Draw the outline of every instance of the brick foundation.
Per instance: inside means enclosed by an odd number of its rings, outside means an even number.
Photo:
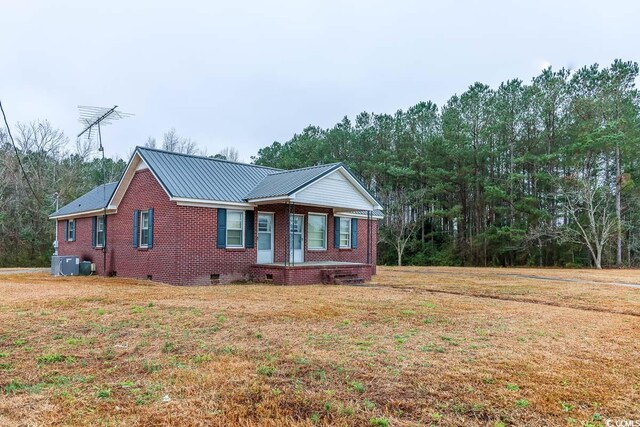
[[[354,274],[367,281],[371,279],[375,266],[365,264],[349,265],[325,265],[321,266],[315,265],[285,266],[276,266],[255,264],[251,269],[252,279],[257,282],[272,282],[278,284],[318,284],[323,282],[323,270],[334,270],[347,271]],[[272,276],[269,279],[268,275]]]

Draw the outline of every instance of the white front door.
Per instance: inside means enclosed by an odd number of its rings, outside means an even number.
[[[304,215],[291,215],[290,220],[290,261],[294,263],[299,263],[304,261]]]
[[[257,250],[257,263],[262,264],[266,264],[273,263],[273,248],[274,244],[273,235],[273,213],[259,213],[258,216]]]

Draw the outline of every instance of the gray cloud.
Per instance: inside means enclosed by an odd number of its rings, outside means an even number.
[[[180,135],[192,137],[211,154],[228,145],[237,147],[245,160],[275,140],[284,141],[310,123],[329,127],[346,115],[353,117],[362,110],[392,113],[428,98],[439,104],[478,80],[495,86],[508,78],[530,79],[545,62],[557,67],[586,65],[596,62],[607,65],[615,58],[638,60],[640,31],[634,21],[640,14],[640,3],[633,1],[538,1],[529,3],[508,1],[480,2],[461,0],[436,4],[424,1],[252,1],[238,2],[156,1],[142,2],[113,0],[109,2],[1,0],[0,5],[0,97],[12,122],[46,117],[73,139],[79,130],[76,105],[120,106],[123,111],[135,113],[136,117],[117,123],[105,131],[106,154],[125,156],[132,147],[175,126]]]

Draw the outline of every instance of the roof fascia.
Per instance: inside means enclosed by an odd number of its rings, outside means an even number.
[[[65,219],[79,218],[95,216],[97,214],[103,214],[106,212],[107,215],[118,213],[116,209],[107,208],[105,211],[105,208],[99,208],[101,209],[96,209],[88,211],[53,216],[53,215],[49,216],[49,219],[58,219],[56,220]]]
[[[253,203],[254,204],[258,203],[273,202],[288,202],[295,199],[295,197],[293,196],[288,196],[284,195],[286,196],[277,196],[264,198],[248,199],[247,199],[249,203]]]
[[[367,219],[367,215],[366,214],[362,214],[344,211],[336,210],[334,208],[334,216],[346,217],[353,218],[358,218]],[[376,215],[372,213],[371,218],[374,219],[382,219],[385,217],[380,215]]]
[[[170,201],[176,202],[177,205],[182,206],[204,207],[213,208],[225,208],[248,209],[253,209],[254,205],[250,203],[230,202],[226,201],[206,200],[202,199],[182,198],[170,197]]]

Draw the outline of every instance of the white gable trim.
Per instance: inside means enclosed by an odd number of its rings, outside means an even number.
[[[136,150],[125,170],[108,204],[108,209],[116,210],[123,198],[137,170],[149,170],[152,174],[157,182],[163,189],[169,198],[171,198],[170,194],[161,181],[155,174],[151,168],[149,168],[142,158],[137,150]]]
[[[338,173],[347,180],[358,194],[366,199],[371,205],[363,208],[366,210],[370,209],[373,210],[381,210],[382,208],[379,204],[359,182],[351,174],[343,165],[318,179],[307,184],[295,191],[290,197],[294,199],[307,189]],[[357,209],[361,209],[364,207],[354,207]],[[350,207],[346,205],[341,207]]]

